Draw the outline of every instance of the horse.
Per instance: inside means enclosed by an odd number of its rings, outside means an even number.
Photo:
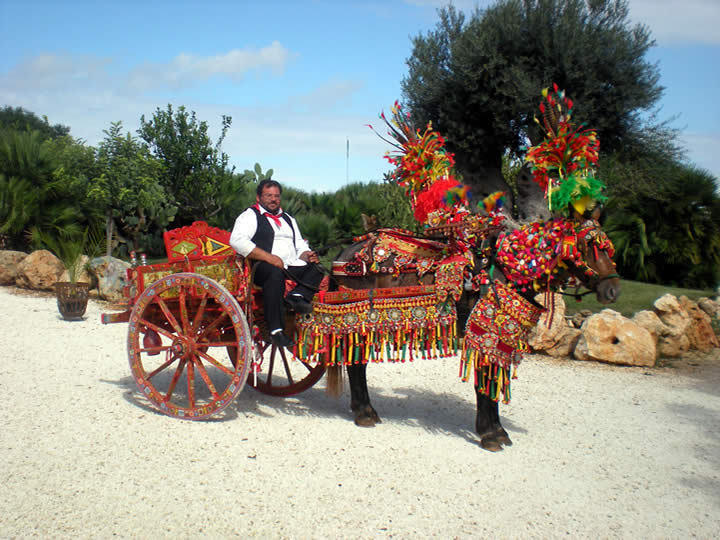
[[[470,301],[476,309],[487,304],[491,310],[502,307],[501,295],[505,303],[523,304],[536,315],[533,319],[525,323],[524,336],[537,321],[544,308],[534,300],[537,294],[551,291],[568,284],[584,285],[589,291],[594,291],[599,302],[606,304],[614,302],[620,294],[620,281],[612,259],[614,248],[599,224],[599,210],[581,215],[573,210],[570,218],[557,218],[547,221],[537,221],[513,230],[493,234],[489,241],[490,247],[475,246],[474,261],[467,263],[473,274],[472,282],[488,290],[475,304],[478,295],[464,294],[460,301]],[[513,444],[501,423],[498,403],[501,392],[509,402],[509,377],[505,376],[502,387],[489,392],[488,368],[466,362],[466,368],[475,373],[476,415],[475,428],[482,448],[495,452]],[[352,289],[371,289],[432,283],[434,275],[426,274],[420,278],[412,273],[382,272],[397,266],[391,253],[373,272],[362,276],[333,275],[340,287]],[[346,364],[351,394],[351,408],[356,426],[371,427],[382,421],[371,403],[366,377],[367,363]],[[357,260],[359,254],[374,240],[371,236],[359,240],[341,252],[335,260],[341,266]],[[475,334],[498,330],[487,326],[498,326],[474,308],[465,330],[475,330]],[[329,367],[328,392],[339,396],[343,380],[332,372],[339,370],[340,366]],[[469,350],[469,356],[478,356],[478,351]],[[465,335],[466,348],[469,336]],[[520,359],[510,358],[515,363]]]

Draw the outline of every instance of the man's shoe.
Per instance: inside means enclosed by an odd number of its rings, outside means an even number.
[[[287,348],[289,349],[293,347],[295,342],[291,339],[281,331],[271,335],[271,339],[273,344],[279,347]]]
[[[285,300],[286,304],[294,311],[299,314],[306,314],[312,312],[312,305],[300,295],[289,295]]]

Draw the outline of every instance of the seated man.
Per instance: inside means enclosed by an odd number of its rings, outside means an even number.
[[[316,252],[311,251],[307,243],[302,237],[295,219],[282,211],[281,204],[282,187],[274,180],[262,180],[257,187],[256,204],[247,209],[237,217],[230,238],[230,245],[241,255],[254,260],[254,283],[263,288],[263,294],[265,318],[274,344],[284,347],[291,347],[294,343],[283,331],[283,299],[286,275],[283,269],[299,284],[285,297],[285,303],[298,313],[307,313],[312,310],[311,303],[315,290],[322,279],[322,272],[313,263],[319,262]]]

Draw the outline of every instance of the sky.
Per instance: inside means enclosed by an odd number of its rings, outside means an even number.
[[[335,191],[347,182],[381,181],[389,166],[383,156],[389,148],[366,125],[380,126],[377,115],[401,98],[401,82],[407,73],[406,60],[412,53],[412,37],[432,31],[438,21],[437,10],[448,1],[420,0],[208,0],[202,1],[0,0],[0,106],[21,107],[71,128],[71,135],[97,146],[111,122],[122,121],[124,129],[135,134],[143,114],[148,120],[158,108],[185,106],[208,124],[214,141],[220,133],[222,115],[232,116],[232,124],[222,147],[238,171],[252,168],[256,162],[282,183],[309,191]],[[629,0],[631,21],[648,25],[657,44],[647,58],[658,63],[665,92],[657,116],[679,130],[690,161],[720,178],[720,0]],[[453,5],[467,13],[488,6],[490,0],[454,0]]]

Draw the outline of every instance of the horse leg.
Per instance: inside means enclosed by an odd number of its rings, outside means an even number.
[[[370,403],[369,393],[367,387],[366,372],[367,364],[353,364],[347,366],[347,370],[351,395],[351,409],[355,416],[354,421],[356,425],[363,427],[373,427],[376,423],[381,423],[381,419]]]
[[[492,402],[490,406],[490,416],[493,432],[497,441],[505,446],[512,446],[512,442],[508,434],[501,424],[499,413],[499,403],[491,400]]]
[[[493,416],[498,410],[498,404],[488,396],[479,392],[477,387],[475,388],[477,401],[476,420],[476,432],[481,439],[480,445],[484,449],[494,452],[501,451],[503,448],[497,436]]]

